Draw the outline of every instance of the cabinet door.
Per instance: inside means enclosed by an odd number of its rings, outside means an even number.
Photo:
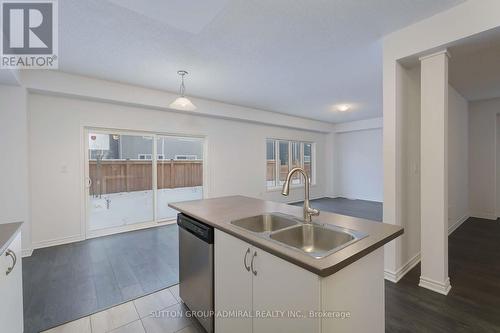
[[[14,252],[17,257],[17,261],[12,271],[6,276],[6,272],[9,267],[12,267],[13,261],[10,256],[6,256],[5,252],[1,254],[0,261],[0,293],[2,301],[0,303],[0,314],[1,332],[23,333],[23,306],[22,283],[22,276],[21,243],[21,236],[20,231],[13,241],[8,247],[8,249]]]
[[[218,230],[215,230],[214,252],[215,256],[215,309],[219,314],[215,319],[215,332],[220,333],[252,333],[252,320],[250,316],[252,309],[252,274],[247,268],[251,259],[252,247],[246,243],[236,238]],[[243,312],[238,315],[238,311]],[[245,264],[245,256],[247,260]]]
[[[295,332],[300,333],[312,333],[320,331],[320,319],[309,317],[310,311],[320,311],[320,278],[314,274],[264,251],[256,249],[257,254],[252,265],[257,274],[253,276],[253,308],[256,315],[253,321],[253,331],[261,333],[275,333],[282,332],[291,333]]]

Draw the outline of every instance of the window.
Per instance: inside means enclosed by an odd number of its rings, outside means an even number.
[[[286,179],[287,175],[289,171],[289,142],[287,141],[278,141],[278,148],[279,146],[277,159],[279,162],[279,185],[282,185]]]
[[[198,160],[197,155],[175,155],[175,160]]]
[[[138,159],[141,160],[152,160],[152,154],[138,154]]]
[[[291,147],[291,168],[300,167],[302,166],[301,142],[292,142],[290,143]],[[296,173],[295,175],[294,173],[292,180],[292,184],[301,184],[301,181],[303,178],[301,174]]]
[[[313,166],[313,143],[305,142],[293,141],[274,139],[266,139],[266,182],[267,188],[274,188],[279,187],[284,184],[288,173],[291,168],[298,167],[303,167],[309,175],[312,183],[314,183]],[[291,181],[293,185],[299,185],[304,183],[303,177],[299,174],[295,174]]]
[[[268,188],[272,187],[276,187],[276,158],[275,154],[276,142],[277,141],[268,139],[267,141],[266,139],[266,148],[267,164],[266,169],[267,167],[267,173],[266,178],[267,186]]]
[[[304,167],[305,171],[311,175],[311,179],[313,179],[312,176],[312,144],[310,143],[305,143],[303,144],[304,152]]]

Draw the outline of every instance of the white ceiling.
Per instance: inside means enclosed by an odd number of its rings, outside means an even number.
[[[62,71],[177,92],[179,82],[176,73],[178,69],[188,70],[191,74],[187,80],[187,94],[236,104],[332,122],[340,122],[382,116],[382,47],[380,38],[386,34],[463,2],[464,0],[223,0],[65,0],[59,2],[60,40],[59,64]],[[353,104],[353,112],[339,113],[333,106],[340,103]]]
[[[451,55],[449,69],[449,81],[467,100],[473,101],[500,97],[500,29],[495,29],[471,37],[461,41],[458,45],[448,48]]]

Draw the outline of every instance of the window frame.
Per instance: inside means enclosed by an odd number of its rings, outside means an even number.
[[[309,143],[311,146],[311,174],[309,175],[311,180],[310,186],[316,186],[316,142],[304,140],[276,138],[266,138],[265,140],[266,172],[265,179],[266,191],[271,192],[281,190],[283,184],[280,180],[280,171],[281,163],[279,146],[281,142],[288,142],[288,164],[289,170],[292,166],[292,143],[296,142],[300,144],[299,155],[300,153],[300,167],[304,168],[305,159],[304,152],[305,152],[304,145]],[[267,145],[268,141],[274,141],[274,149],[275,173],[272,186],[269,186],[267,182]],[[303,177],[300,177],[300,184],[290,184],[290,188],[300,188],[305,186]]]

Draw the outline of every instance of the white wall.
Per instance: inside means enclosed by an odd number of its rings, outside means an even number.
[[[421,179],[420,175],[421,155],[421,112],[420,65],[412,68],[401,68],[399,80],[401,86],[400,88],[404,97],[401,101],[402,107],[405,111],[401,116],[401,130],[403,134],[401,141],[402,154],[401,157],[401,174],[404,180],[400,200],[401,204],[402,224],[405,230],[404,235],[400,238],[398,246],[399,250],[397,258],[398,267],[405,267],[407,269],[417,262],[420,254],[421,226]]]
[[[27,164],[28,152],[28,148],[26,96],[26,90],[20,87],[8,86],[0,86],[0,155],[2,159],[0,166],[0,223],[6,223],[23,221],[22,238],[23,248],[28,248],[30,243],[29,212],[28,205],[29,201],[28,188],[28,169]]]
[[[366,129],[336,133],[334,152],[335,159],[334,174],[334,189],[337,196],[358,199],[383,202],[383,187],[382,148],[383,144],[382,139],[382,128],[376,128],[374,129]]]
[[[385,216],[392,213],[397,214],[397,219],[404,228],[404,234],[400,237],[386,246],[385,265],[385,277],[393,282],[397,281],[420,260],[420,238],[421,230],[420,207],[420,119],[421,115],[420,108],[420,65],[409,69],[398,64],[396,80],[398,84],[398,108],[403,110],[396,120],[401,134],[399,142],[395,142],[396,146],[387,145],[387,133],[384,131],[384,149],[386,155],[388,150],[397,149],[400,153],[397,160],[397,168],[394,172],[398,172],[401,178],[401,182],[397,183],[398,197],[391,200],[397,200],[398,204],[397,209],[392,208],[390,199],[388,210],[384,200],[384,221],[391,221],[395,216]],[[390,195],[395,193],[394,189],[384,189],[384,195]],[[384,172],[384,179],[393,177]],[[387,169],[387,160],[384,158],[384,165]]]
[[[267,192],[265,178],[266,169],[265,156],[265,141],[267,137],[312,141],[316,142],[316,173],[317,185],[311,188],[311,197],[323,197],[327,189],[326,169],[328,152],[326,145],[327,134],[267,125],[195,115],[191,113],[182,113],[87,100],[38,94],[28,94],[28,107],[30,119],[30,165],[32,197],[32,239],[35,247],[83,238],[82,185],[83,159],[82,143],[84,126],[149,131],[163,133],[205,135],[208,141],[208,175],[206,193],[208,197],[239,194],[279,201],[295,201],[303,199],[303,189],[293,189],[289,198],[282,197],[279,191]]]
[[[401,144],[403,140],[403,125],[402,118],[408,103],[402,89],[401,78],[403,69],[399,61],[404,58],[411,57],[418,58],[418,56],[436,51],[461,39],[500,26],[500,2],[496,0],[469,0],[448,10],[428,18],[384,37],[383,64],[384,151],[384,222],[403,226],[406,213],[401,199],[407,187],[404,180],[403,164],[404,146]],[[385,246],[385,269],[394,272],[405,270],[407,261],[402,260],[403,249],[407,247],[406,240],[401,237]],[[405,227],[405,234],[409,231]],[[455,24],[460,21],[460,25]]]
[[[448,210],[449,228],[454,228],[469,217],[469,159],[468,155],[469,145],[469,126],[468,103],[452,86],[449,86],[448,113],[448,204]]]
[[[471,216],[492,219],[496,219],[497,215],[497,200],[496,196],[497,176],[496,158],[497,154],[497,116],[500,112],[500,99],[491,99],[493,100],[477,101],[469,103],[469,166],[470,212]]]

